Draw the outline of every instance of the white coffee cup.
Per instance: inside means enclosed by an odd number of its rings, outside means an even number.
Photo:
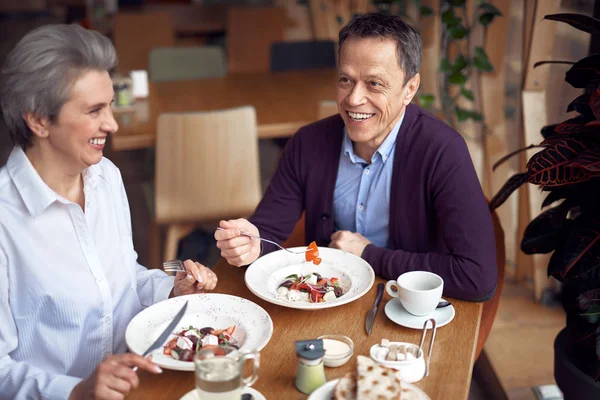
[[[443,290],[443,280],[439,275],[425,271],[411,271],[401,275],[395,280],[391,280],[386,283],[386,291],[390,296],[399,298],[401,303],[406,310],[410,313],[417,316],[426,316],[435,310],[441,298]]]

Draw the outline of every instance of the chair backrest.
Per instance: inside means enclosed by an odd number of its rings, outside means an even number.
[[[156,143],[155,192],[155,215],[157,223],[216,221],[220,219],[252,215],[261,198],[261,190],[259,174],[258,147],[256,113],[254,107],[245,106],[239,108],[206,112],[161,114],[158,119]]]
[[[157,47],[170,47],[175,46],[175,33],[171,18],[169,14],[165,12],[147,12],[141,13],[123,12],[119,12],[115,15],[113,35],[115,47],[119,60],[118,64],[116,68],[117,72],[126,73],[132,70],[147,70],[148,58],[149,54],[152,48]]]
[[[339,113],[338,106],[337,108],[337,103],[334,101],[328,100],[324,100],[319,103],[318,118],[319,120]]]
[[[282,41],[284,37],[284,29],[287,21],[284,8],[275,7],[239,7],[231,6],[227,12],[227,45],[228,73],[268,72],[270,63],[270,48],[273,43]]]
[[[272,44],[270,58],[270,67],[271,71],[280,71],[299,70],[321,68],[336,68],[335,42],[328,40],[322,40],[320,41],[277,42]]]
[[[152,49],[149,55],[148,64],[149,79],[154,82],[172,81],[214,77],[221,77],[226,75],[225,52],[221,47],[215,46],[201,46],[197,47],[164,47]]]
[[[496,249],[496,259],[498,275],[498,284],[494,296],[483,305],[483,307],[477,344],[475,354],[475,361],[479,357],[491,330],[498,308],[504,283],[506,258],[505,239],[504,231],[497,214],[494,210],[492,213],[492,219],[494,230]]]

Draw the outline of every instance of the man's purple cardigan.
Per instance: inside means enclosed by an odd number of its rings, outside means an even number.
[[[395,279],[404,272],[416,270],[432,271],[444,279],[444,295],[472,301],[485,301],[493,296],[497,283],[496,253],[493,226],[489,211],[464,140],[460,135],[442,122],[413,104],[407,106],[405,116],[397,137],[390,194],[388,249],[369,244],[361,255],[373,268],[376,274],[388,279]],[[334,231],[333,210],[333,199],[343,136],[344,123],[339,114],[301,128],[288,142],[277,169],[263,198],[250,221],[257,226],[262,237],[281,243],[289,236],[302,212],[306,211],[306,242],[316,241],[319,246],[327,246]],[[275,250],[273,246],[263,242],[263,254]]]

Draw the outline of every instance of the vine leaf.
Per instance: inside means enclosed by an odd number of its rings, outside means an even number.
[[[483,119],[483,115],[481,113],[474,111],[470,111],[470,116],[473,120],[478,121],[482,121]]]
[[[430,108],[432,107],[435,100],[435,98],[433,94],[419,94],[418,96],[419,104],[421,107],[426,108]]]
[[[493,5],[492,3],[487,2],[483,2],[478,6],[483,10],[485,10],[485,12],[493,13],[494,15],[501,16],[503,15],[498,8]]]
[[[430,7],[425,5],[421,5],[419,8],[420,17],[421,16],[432,16],[434,13],[433,9]]]
[[[463,39],[469,33],[469,29],[464,27],[462,24],[458,24],[458,25],[450,27],[448,30],[449,33],[451,38],[456,40]]]
[[[487,72],[493,71],[493,67],[489,60],[487,55],[484,49],[480,47],[476,47],[474,52],[473,63],[476,68],[482,71]]]
[[[457,106],[455,108],[455,113],[457,117],[458,122],[463,122],[468,119],[472,119],[476,121],[480,121],[483,119],[483,115],[475,111],[469,110],[464,109]]]
[[[461,23],[461,18],[455,16],[452,8],[447,9],[442,15],[442,22],[448,26],[449,28],[457,25]]]
[[[502,13],[492,4],[487,2],[483,2],[479,7],[482,12],[478,19],[482,26],[486,26],[490,24],[496,16],[502,16]]]
[[[449,57],[443,57],[440,62],[440,67],[439,67],[441,72],[450,73],[454,72],[453,71],[453,66],[450,62],[448,58]]]
[[[462,122],[467,120],[468,118],[469,120],[469,111],[461,108],[457,106],[455,109],[455,112],[458,122]]]
[[[459,54],[458,54],[454,60],[454,64],[452,65],[453,71],[453,72],[462,71],[464,68],[468,66],[469,62],[465,56],[461,53]]]
[[[472,91],[464,88],[462,88],[461,91],[462,96],[463,96],[467,99],[471,101],[474,101],[474,95]]]
[[[453,72],[448,78],[448,82],[452,84],[459,85],[464,85],[466,82],[466,76],[465,76],[460,72]]]

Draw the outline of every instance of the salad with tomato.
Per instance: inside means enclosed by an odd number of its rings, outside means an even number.
[[[315,265],[319,265],[322,261],[322,260],[319,256],[319,251],[315,241],[314,241],[309,244],[305,253],[305,259],[307,262],[311,262]]]
[[[228,345],[239,348],[237,341],[232,336],[237,326],[233,325],[225,329],[216,330],[211,327],[205,327],[200,329],[190,326],[186,329],[183,329],[179,332],[164,346],[163,353],[166,355],[170,355],[173,359],[183,361],[193,361],[193,357],[200,349],[210,347],[216,347],[224,345]]]
[[[331,301],[343,295],[344,293],[337,277],[326,278],[317,273],[313,272],[305,275],[301,275],[295,274],[287,276],[283,282],[278,286],[278,293],[279,297],[289,301],[302,301],[315,303]]]

